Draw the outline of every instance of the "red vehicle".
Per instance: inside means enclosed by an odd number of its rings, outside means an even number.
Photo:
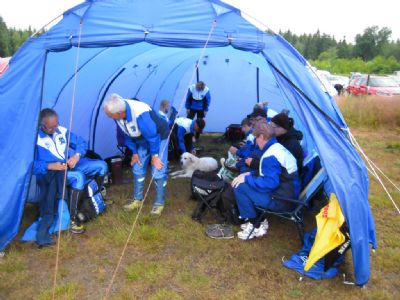
[[[8,63],[11,57],[3,58],[0,57],[0,77],[5,73],[8,68]]]
[[[366,95],[389,96],[400,96],[400,87],[392,78],[384,76],[367,75],[363,75],[349,84],[348,92],[354,95]]]

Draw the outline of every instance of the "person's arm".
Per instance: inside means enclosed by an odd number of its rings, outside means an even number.
[[[137,120],[138,127],[143,137],[149,144],[150,151],[151,155],[158,155],[160,146],[160,136],[158,132],[157,133],[157,128],[155,123],[151,117],[149,112],[145,112],[141,114]]]
[[[42,174],[46,174],[48,169],[48,163],[44,161],[40,160],[35,160],[33,164],[33,174],[37,175]]]
[[[263,192],[270,192],[274,190],[279,187],[280,182],[281,166],[279,162],[275,156],[270,156],[262,159],[262,168],[263,176],[256,176],[252,175],[250,176],[246,176],[245,181],[248,184],[252,187],[259,190]]]
[[[211,102],[211,95],[209,90],[208,93],[207,91],[205,98],[206,96],[206,105],[205,110],[207,113]]]
[[[182,153],[186,152],[185,142],[184,141],[184,137],[186,133],[186,131],[183,127],[179,126],[177,128],[177,137],[179,149]]]
[[[88,148],[88,145],[86,141],[81,137],[71,132],[67,131],[66,134],[67,137],[70,136],[70,147],[75,150],[75,152],[80,154],[80,156],[84,156],[85,155]]]
[[[186,110],[189,110],[190,108],[190,99],[192,95],[190,88],[189,87],[187,94],[185,105]]]

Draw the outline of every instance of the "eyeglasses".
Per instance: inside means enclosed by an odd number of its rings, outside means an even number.
[[[45,124],[41,124],[42,129],[47,132],[51,132],[56,130],[59,124],[57,123],[56,125],[49,127],[48,128]]]

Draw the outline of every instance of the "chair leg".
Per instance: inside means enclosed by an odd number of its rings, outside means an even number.
[[[300,239],[302,246],[304,243],[304,224],[303,220],[298,220],[294,222],[296,223],[295,224],[298,232],[298,235]]]

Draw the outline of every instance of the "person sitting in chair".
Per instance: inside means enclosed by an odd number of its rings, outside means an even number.
[[[288,204],[282,201],[273,200],[272,195],[287,198],[297,198],[300,192],[300,180],[297,171],[296,159],[287,149],[277,142],[273,135],[273,131],[270,125],[262,124],[258,124],[253,132],[258,146],[264,153],[261,158],[260,167],[258,172],[249,172],[241,174],[232,181],[235,195],[241,218],[248,219],[249,222],[243,225],[242,231],[238,232],[238,238],[244,240],[264,236],[267,231],[267,227],[258,222],[257,213],[255,206],[281,211],[288,208]]]
[[[107,164],[101,160],[91,159],[84,157],[87,150],[87,144],[85,140],[79,136],[74,134],[64,127],[59,126],[57,113],[53,109],[45,108],[40,113],[39,122],[40,120],[40,126],[37,139],[36,150],[36,158],[34,162],[34,172],[37,176],[39,186],[43,189],[43,185],[47,185],[52,181],[48,181],[48,173],[54,171],[63,171],[68,169],[67,176],[67,181],[70,188],[69,206],[71,221],[71,225],[70,229],[72,233],[84,233],[84,228],[78,218],[78,205],[88,178],[95,178],[100,191],[104,181],[104,178],[108,171]],[[73,155],[69,154],[68,146],[75,151]]]

